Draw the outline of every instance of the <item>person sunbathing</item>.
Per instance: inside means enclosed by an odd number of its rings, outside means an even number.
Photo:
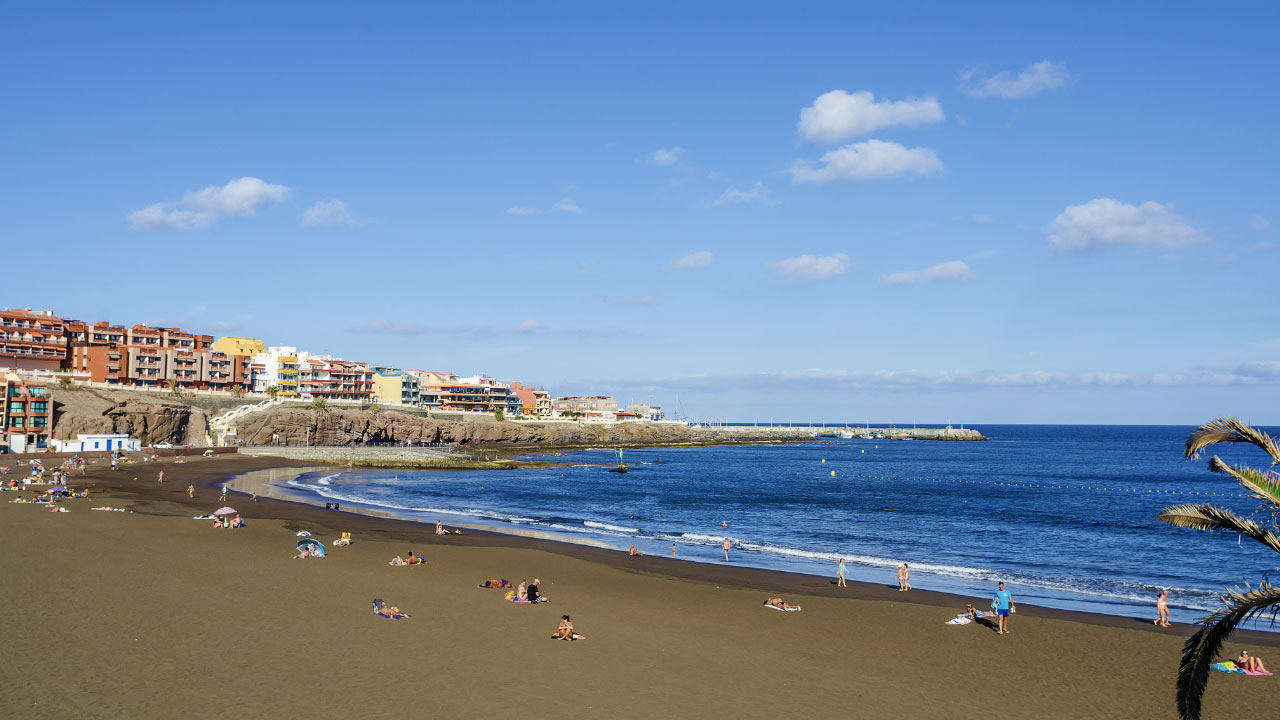
[[[405,560],[399,556],[395,556],[389,563],[389,565],[394,566],[401,566],[406,565]]]
[[[420,557],[415,556],[411,550],[406,557],[405,562],[406,564],[411,565],[422,564],[426,562],[425,560]]]
[[[303,559],[311,557],[312,555],[309,549],[304,549],[297,555],[293,556],[293,559]]]
[[[563,615],[559,623],[556,633],[551,636],[552,639],[569,641],[585,639],[585,636],[576,633],[573,624],[568,615]]]
[[[482,588],[489,588],[500,589],[511,588],[512,584],[507,579],[489,579],[478,585]]]
[[[800,611],[801,607],[797,605],[793,605],[785,602],[782,598],[768,598],[763,604],[783,610],[789,610]]]
[[[1261,659],[1250,655],[1247,650],[1242,650],[1240,655],[1235,662],[1237,666],[1249,672],[1267,672],[1267,671]]]
[[[628,554],[633,557],[640,556],[641,554],[634,545],[631,545]]]
[[[213,521],[213,527],[220,530],[223,526],[223,521],[221,517],[215,517]]]
[[[516,591],[515,599],[518,601],[528,601],[527,584],[526,580],[523,579]]]
[[[411,617],[410,615],[399,611],[397,607],[390,607],[383,601],[374,612],[379,615],[392,619],[399,619]]]
[[[232,528],[239,528],[243,527],[245,523],[242,518],[237,514],[233,519],[230,526]]]

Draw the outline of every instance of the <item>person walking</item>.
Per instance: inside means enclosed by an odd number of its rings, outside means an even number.
[[[845,578],[846,570],[845,562],[844,558],[840,558],[837,570],[838,579],[837,584],[838,587],[847,587]]]
[[[219,500],[224,503],[226,500],[227,487],[224,485],[221,489],[221,494]]]
[[[729,562],[729,552],[731,547],[731,543],[730,538],[726,537],[723,542],[722,548],[723,546],[724,558],[725,562]]]
[[[193,484],[190,484],[187,489],[187,493],[189,498],[193,498],[195,489]]]
[[[1162,589],[1158,597],[1157,602],[1158,618],[1152,623],[1162,627],[1170,627],[1169,618],[1169,611],[1167,603],[1167,589]]]
[[[1005,583],[1001,581],[998,585],[998,590],[993,598],[992,607],[996,609],[998,617],[998,634],[1008,634],[1008,617],[1011,611],[1016,611],[1016,605],[1012,600],[1011,593],[1005,589]]]

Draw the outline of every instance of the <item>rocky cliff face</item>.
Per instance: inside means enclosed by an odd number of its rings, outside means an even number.
[[[154,398],[81,388],[56,389],[52,394],[55,409],[54,436],[59,439],[74,439],[77,434],[120,433],[140,440],[144,446],[162,442],[201,447],[207,445],[207,415],[205,410],[176,400],[171,400],[158,396]]]
[[[331,409],[319,410],[279,408],[266,415],[250,415],[236,425],[237,436],[247,444],[270,444],[274,434],[279,444],[296,446],[307,445],[337,446],[370,443],[444,443],[487,446],[518,445],[563,446],[707,442],[735,439],[733,431],[724,431],[723,438],[711,431],[694,431],[684,426],[639,424],[583,425],[564,423],[533,424],[510,422],[452,422],[392,411],[373,413],[365,411]]]

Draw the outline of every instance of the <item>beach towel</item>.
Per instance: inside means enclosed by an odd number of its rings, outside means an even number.
[[[301,530],[296,532],[296,537],[310,537],[312,534],[307,531]]]
[[[211,515],[202,515],[200,516],[194,516],[193,519],[207,520],[214,519],[215,516]]]
[[[974,621],[966,615],[961,615],[946,621],[946,624],[955,625],[965,625],[969,624]]]
[[[772,605],[764,605],[765,607],[776,610],[789,612],[792,611],[798,611],[801,609],[797,607],[787,608],[783,608]]]
[[[1210,666],[1212,669],[1227,673],[1239,673],[1244,675],[1245,671],[1237,666],[1232,660],[1220,663],[1215,663]]]
[[[514,598],[504,598],[509,602],[517,603],[522,604],[531,604],[527,599],[523,600]]]
[[[1257,671],[1243,670],[1244,674],[1251,676],[1271,676],[1274,674],[1269,671]]]

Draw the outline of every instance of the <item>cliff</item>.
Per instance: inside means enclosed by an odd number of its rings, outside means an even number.
[[[120,433],[140,440],[144,446],[162,442],[201,447],[207,445],[207,419],[224,408],[244,404],[242,400],[223,398],[175,396],[169,394],[119,390],[107,390],[73,386],[66,388],[55,388],[51,393],[54,409],[54,437],[58,439],[74,439],[77,434]]]
[[[567,447],[571,446],[710,444],[722,442],[761,442],[810,438],[807,433],[759,433],[746,429],[694,429],[678,424],[627,423],[606,425],[598,424],[503,422],[457,422],[392,411],[376,413],[356,410],[330,409],[319,410],[281,407],[265,413],[251,415],[237,421],[235,427],[237,435],[247,445],[262,445],[275,443],[292,446],[312,445],[337,446],[377,443],[403,444],[444,443],[467,446],[492,447],[516,446]]]

